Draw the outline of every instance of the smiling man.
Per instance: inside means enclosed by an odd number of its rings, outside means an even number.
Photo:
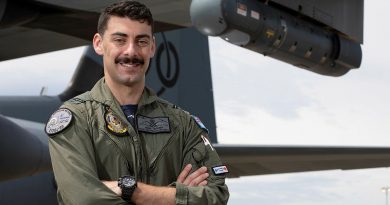
[[[210,204],[226,204],[229,196],[225,180],[227,169],[222,163],[208,139],[207,130],[199,120],[176,106],[157,97],[152,91],[145,87],[145,75],[151,59],[155,52],[155,39],[153,35],[153,20],[149,9],[136,1],[125,1],[110,5],[101,14],[98,24],[98,32],[93,39],[93,45],[97,54],[103,56],[104,77],[96,83],[92,90],[65,102],[63,106],[52,115],[46,127],[46,131],[49,136],[49,144],[55,178],[58,185],[58,198],[59,204]]]

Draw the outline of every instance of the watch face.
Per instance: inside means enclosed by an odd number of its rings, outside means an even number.
[[[126,177],[122,179],[122,185],[125,187],[129,187],[134,186],[135,182],[135,179],[131,177]]]

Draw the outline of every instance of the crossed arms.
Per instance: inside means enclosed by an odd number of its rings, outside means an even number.
[[[172,187],[161,187],[149,185],[144,183],[138,182],[137,184],[137,188],[132,196],[132,202],[137,205],[152,204],[162,204],[171,205],[175,204],[176,194],[176,189]],[[203,186],[207,185],[207,179],[209,175],[206,167],[202,167],[198,169],[192,173],[190,173],[192,169],[192,165],[188,163],[177,178],[177,182],[182,184],[186,186]],[[121,190],[118,186],[118,181],[101,181],[118,196],[122,196]]]

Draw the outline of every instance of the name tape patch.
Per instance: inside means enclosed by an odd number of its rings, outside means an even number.
[[[157,133],[168,133],[172,130],[170,130],[169,118],[167,117],[154,117],[138,116],[137,119],[138,131],[139,131],[156,134]]]
[[[229,172],[226,166],[224,165],[220,165],[222,166],[217,166],[212,168],[214,174],[216,175],[220,175],[224,174],[229,173]]]

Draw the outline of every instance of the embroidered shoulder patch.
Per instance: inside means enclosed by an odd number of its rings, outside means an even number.
[[[221,166],[212,167],[212,170],[215,175],[220,175],[224,174],[229,173],[229,172],[226,166],[225,165],[221,165]]]
[[[128,131],[126,126],[121,120],[121,119],[114,114],[111,109],[107,108],[106,107],[105,120],[107,129],[114,134],[118,136],[126,136]]]
[[[73,116],[70,110],[69,110],[65,108],[61,108],[52,114],[47,124],[46,123],[45,132],[50,136],[56,134],[62,131],[66,128],[68,127],[72,120]]]
[[[204,130],[208,133],[209,133],[208,129],[206,127],[201,121],[199,118],[193,115],[190,116],[193,118],[200,128]]]

